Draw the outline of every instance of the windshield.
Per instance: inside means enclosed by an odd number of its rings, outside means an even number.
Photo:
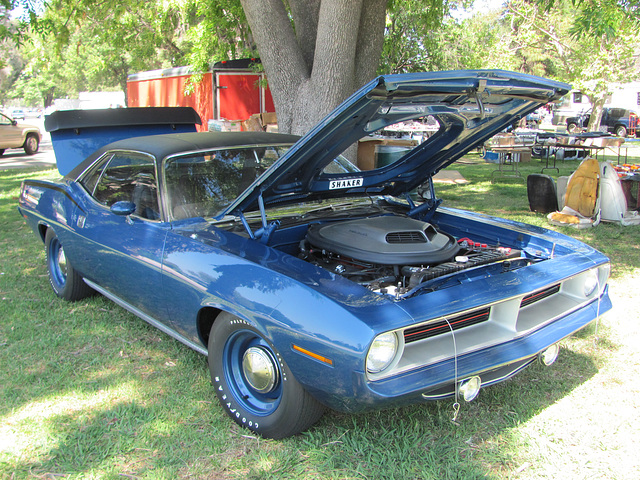
[[[179,156],[168,158],[165,162],[164,172],[167,195],[167,207],[173,220],[197,217],[215,217],[219,214],[289,149],[291,145],[272,145],[222,149],[203,153]],[[357,168],[341,156],[325,167],[324,173],[331,174],[356,172]]]

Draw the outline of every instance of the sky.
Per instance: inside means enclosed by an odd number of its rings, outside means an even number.
[[[472,8],[467,10],[461,11],[453,15],[453,17],[459,20],[463,20],[471,17],[474,13],[483,12],[487,12],[493,10],[500,10],[507,0],[475,0]]]

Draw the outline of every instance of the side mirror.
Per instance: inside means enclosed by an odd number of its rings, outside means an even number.
[[[127,201],[119,201],[115,203],[110,207],[111,212],[115,214],[115,215],[124,216],[132,215],[136,211],[136,206],[133,202]]]

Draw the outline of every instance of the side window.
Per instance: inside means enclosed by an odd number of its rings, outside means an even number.
[[[613,108],[608,112],[610,112],[610,116],[613,118],[618,118],[623,117],[625,116],[625,112],[624,109],[618,108]]]
[[[89,179],[99,177],[93,193],[95,199],[106,206],[110,206],[119,201],[126,201],[133,202],[136,206],[135,214],[141,217],[154,220],[160,218],[157,195],[157,185],[154,158],[146,155],[132,152],[115,152],[104,168],[91,173],[87,178],[86,189],[90,184]]]
[[[97,162],[85,173],[83,175],[79,182],[87,191],[87,192],[93,196],[97,184],[105,168],[112,156],[112,154],[108,154],[104,156]]]

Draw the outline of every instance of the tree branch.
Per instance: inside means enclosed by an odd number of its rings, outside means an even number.
[[[536,29],[551,39],[552,43],[554,43],[560,55],[566,55],[562,50],[563,47],[573,53],[576,53],[574,49],[569,45],[565,43],[551,32],[537,25],[535,22],[531,21],[531,25]],[[529,21],[530,19],[528,18],[522,13],[518,11],[513,7],[513,3],[510,2],[508,6],[509,10],[510,11],[525,20]]]
[[[363,5],[358,32],[357,48],[355,56],[355,65],[354,88],[358,88],[368,82],[374,77],[379,64],[384,43],[384,31],[385,25],[387,0],[366,0]]]
[[[319,13],[321,0],[289,0],[289,4],[293,21],[298,44],[301,50],[309,71],[311,72],[313,64],[317,34]]]
[[[293,103],[289,97],[294,93],[290,91],[291,85],[299,85],[311,75],[302,52],[299,46],[285,6],[281,0],[240,0],[260,54],[261,59],[267,75],[275,103],[279,108],[279,125],[282,131],[290,131],[291,125]]]

